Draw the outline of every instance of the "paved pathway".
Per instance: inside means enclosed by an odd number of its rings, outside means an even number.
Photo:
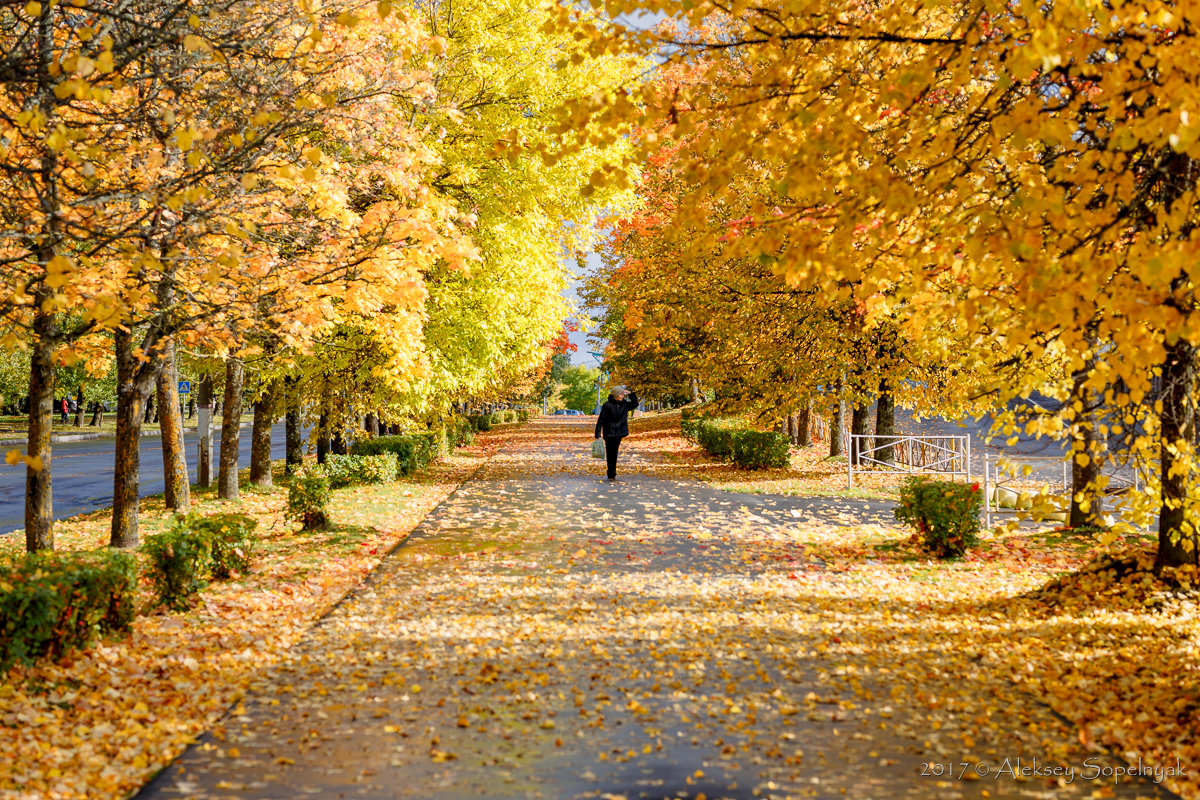
[[[612,485],[601,480],[602,465],[587,458],[590,422],[536,422],[434,512],[361,588],[309,633],[284,666],[266,672],[245,702],[145,790],[139,798],[471,798],[1034,797],[1089,796],[1099,786],[1082,781],[1050,790],[1044,780],[956,780],[934,761],[959,771],[964,756],[923,740],[926,731],[891,718],[885,677],[853,673],[821,654],[827,640],[794,574],[828,567],[781,531],[820,518],[828,522],[869,519],[886,511],[886,504],[735,495],[653,476],[655,462],[632,443],[626,467],[639,471]],[[998,770],[1001,757],[1042,758],[1055,721],[1041,706],[1021,698],[1012,701],[1013,727],[1041,733],[979,743]],[[1121,785],[1112,797],[1156,796],[1148,788]]]

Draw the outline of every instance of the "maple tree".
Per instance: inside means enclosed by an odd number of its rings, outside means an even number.
[[[672,45],[679,61],[699,52],[713,57],[702,76],[664,98],[635,88],[614,103],[583,103],[568,123],[671,118],[678,136],[696,135],[681,171],[718,203],[740,204],[743,234],[725,246],[728,256],[760,259],[789,285],[817,292],[825,299],[862,303],[868,330],[885,321],[952,369],[987,366],[985,387],[997,405],[1038,391],[1061,402],[1061,410],[1024,422],[1029,431],[1072,439],[1076,464],[1086,467],[1096,460],[1134,463],[1151,477],[1146,493],[1127,497],[1127,512],[1159,515],[1160,566],[1196,562],[1194,424],[1195,318],[1188,268],[1195,244],[1197,122],[1188,115],[1184,92],[1161,91],[1160,75],[1190,86],[1195,66],[1184,61],[1194,35],[1182,7],[1134,2],[1111,8],[1086,3],[1020,7],[979,1],[917,9],[898,2],[855,7],[782,1],[754,7],[705,2],[669,7],[688,28],[684,33],[596,34],[620,48]],[[684,192],[677,217],[697,226],[688,253],[698,255],[727,233],[718,218]],[[754,194],[745,194],[738,178],[765,166],[767,179]],[[723,73],[732,61],[752,80],[731,81]],[[703,31],[712,14],[726,12],[714,33]],[[737,124],[708,125],[718,115],[731,116]],[[1077,486],[1076,500],[1085,512],[1088,496]],[[1092,474],[1093,490],[1104,488],[1105,476]],[[611,14],[633,5],[614,2]]]

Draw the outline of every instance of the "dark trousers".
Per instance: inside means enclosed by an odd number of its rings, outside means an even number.
[[[616,477],[616,467],[621,438],[614,438],[604,437],[607,465],[607,476],[611,479]]]

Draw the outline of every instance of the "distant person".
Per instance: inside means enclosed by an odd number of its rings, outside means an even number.
[[[61,416],[61,422],[66,424],[69,420],[69,402],[67,397],[63,397],[59,405]]]
[[[607,477],[610,482],[616,480],[616,467],[619,449],[622,439],[629,435],[628,426],[628,413],[638,407],[639,402],[635,393],[626,389],[621,385],[611,391],[607,401],[601,407],[595,430],[595,439],[604,438],[607,463]]]

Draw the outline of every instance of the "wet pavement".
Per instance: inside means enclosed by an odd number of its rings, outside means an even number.
[[[283,666],[265,671],[246,700],[144,790],[138,798],[481,798],[1086,797],[1099,788],[1116,797],[1168,797],[1149,786],[1099,784],[1018,774],[1051,764],[1063,728],[1048,710],[1021,694],[1005,699],[1010,730],[979,729],[976,756],[946,748],[918,719],[900,720],[887,701],[895,692],[883,671],[868,674],[824,654],[831,636],[797,576],[834,574],[830,565],[788,533],[804,526],[882,522],[891,515],[889,503],[735,494],[655,476],[657,460],[632,442],[622,452],[624,477],[615,484],[602,480],[603,464],[588,458],[590,420],[534,422],[438,508],[369,578],[296,646]]]

